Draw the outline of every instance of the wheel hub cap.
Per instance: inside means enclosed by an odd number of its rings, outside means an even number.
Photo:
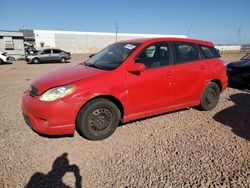
[[[213,103],[216,97],[216,91],[212,88],[210,88],[207,93],[206,99],[209,104]]]
[[[109,127],[109,126],[111,122],[111,118],[112,116],[110,110],[109,110],[105,108],[100,108],[96,110],[91,114],[91,115],[89,123],[90,123],[91,128],[95,131],[98,131],[96,132],[102,131]]]

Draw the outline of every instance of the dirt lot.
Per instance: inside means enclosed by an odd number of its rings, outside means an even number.
[[[0,65],[0,144],[0,188],[19,187],[63,187],[67,186],[88,187],[238,187],[250,187],[250,93],[246,90],[228,88],[222,95],[218,106],[214,110],[207,112],[202,112],[195,109],[187,109],[133,122],[119,127],[111,137],[105,140],[96,142],[89,141],[76,134],[72,137],[49,138],[40,136],[34,132],[25,124],[20,107],[21,99],[23,91],[28,88],[32,80],[49,71],[78,62],[83,59],[84,55],[74,55],[70,64],[50,64],[28,65],[22,60],[9,65]],[[227,62],[238,59],[241,55],[224,55]]]

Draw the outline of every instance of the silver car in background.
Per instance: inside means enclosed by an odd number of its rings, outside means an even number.
[[[69,52],[66,52],[62,50],[58,49],[53,49],[54,48],[50,49],[44,49],[34,54],[30,54],[26,56],[26,61],[29,63],[33,63],[37,64],[41,62],[57,62],[66,63],[68,59],[69,61],[71,58],[71,56]]]

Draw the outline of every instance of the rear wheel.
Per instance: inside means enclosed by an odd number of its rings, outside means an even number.
[[[101,140],[106,138],[113,134],[113,133],[116,129],[119,123],[120,119],[120,112],[116,105],[107,99],[101,98],[89,102],[81,109],[77,117],[77,126],[80,133],[86,138],[90,140]]]
[[[200,104],[199,108],[202,110],[206,111],[211,110],[217,106],[220,96],[220,90],[219,86],[215,83],[214,82],[210,82],[206,87],[205,90],[204,90],[200,100]]]
[[[3,64],[3,61],[0,57],[0,64]]]
[[[40,63],[40,59],[38,58],[34,58],[32,61],[32,63],[36,64]]]

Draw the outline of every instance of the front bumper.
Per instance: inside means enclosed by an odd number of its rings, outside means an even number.
[[[250,84],[250,73],[249,75],[241,74],[235,74],[232,72],[228,71],[227,73],[229,81],[235,83],[243,84],[246,85]]]
[[[30,63],[31,62],[31,58],[26,57],[26,59],[25,57],[26,62]]]
[[[73,102],[75,103],[66,102],[60,99],[52,102],[48,102],[40,101],[37,96],[32,98],[27,91],[23,96],[22,103],[22,109],[24,118],[27,124],[35,131],[42,134],[49,135],[55,135],[74,134],[75,130],[75,122],[77,114],[81,107],[83,103],[79,103]]]

